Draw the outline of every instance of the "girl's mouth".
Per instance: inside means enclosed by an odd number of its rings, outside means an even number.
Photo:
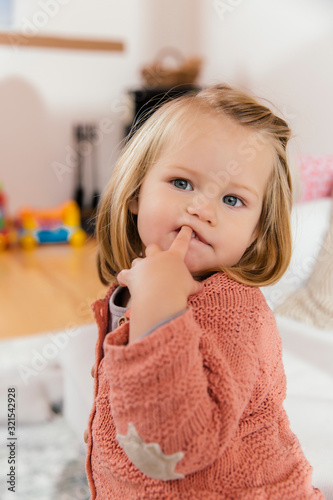
[[[192,234],[191,238],[199,241],[204,244],[209,245],[207,241],[206,243],[206,240],[200,236],[192,229]],[[176,230],[177,234],[179,232],[181,228],[180,228]]]

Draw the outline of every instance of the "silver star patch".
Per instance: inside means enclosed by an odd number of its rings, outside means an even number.
[[[130,460],[138,469],[150,478],[164,480],[183,479],[184,475],[175,472],[175,468],[178,462],[184,457],[184,453],[182,451],[169,455],[165,455],[161,449],[159,443],[145,443],[139,436],[133,423],[129,423],[127,436],[117,434],[116,438]]]

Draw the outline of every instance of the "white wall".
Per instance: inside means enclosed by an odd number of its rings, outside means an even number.
[[[121,0],[29,0],[16,0],[13,28],[19,30],[28,35],[35,31],[39,34],[52,33],[59,35],[102,37],[124,41],[126,48],[124,53],[111,52],[107,53],[72,51],[5,46],[0,46],[0,180],[4,184],[9,200],[9,212],[14,213],[21,205],[51,206],[61,202],[73,195],[76,171],[72,125],[80,121],[103,123],[98,146],[98,171],[100,189],[105,185],[116,157],[119,143],[123,136],[123,125],[126,118],[126,108],[123,97],[126,91],[141,86],[140,68],[153,60],[161,48],[167,45],[177,47],[184,55],[188,55],[198,39],[196,27],[197,0],[184,0],[180,9],[176,0]],[[87,174],[85,181],[88,194],[92,192],[91,179]],[[189,19],[189,24],[183,27],[184,18]],[[162,23],[166,18],[169,23]]]
[[[1,166],[0,174],[8,194],[10,211],[14,211],[23,204],[32,204],[36,206],[50,206],[58,203],[73,195],[75,175],[75,163],[69,152],[73,146],[72,125],[79,121],[98,121],[105,117],[114,120],[112,106],[126,83],[135,82],[136,74],[133,62],[136,58],[135,45],[129,42],[129,34],[136,39],[138,26],[135,20],[141,12],[135,12],[133,17],[127,16],[128,2],[122,2],[117,9],[108,8],[107,2],[89,2],[71,0],[65,5],[59,6],[57,13],[42,27],[43,11],[40,1],[17,2],[15,25],[25,33],[30,33],[33,28],[39,33],[52,32],[83,36],[97,36],[120,39],[126,43],[126,53],[104,53],[40,49],[8,46],[0,48],[0,100]],[[106,134],[99,150],[99,162],[106,164],[119,138],[119,129],[111,134]],[[69,167],[62,176],[56,175],[55,162]],[[98,11],[104,14],[97,16]]]
[[[332,153],[333,79],[333,2],[326,0],[214,0],[201,3],[201,18],[204,31],[202,35],[203,51],[207,58],[202,80],[206,85],[221,80],[241,85],[258,95],[273,101],[290,123],[296,136],[296,150],[300,153]]]
[[[0,177],[8,193],[10,213],[23,205],[52,206],[72,196],[76,171],[73,153],[72,125],[80,121],[94,121],[105,124],[98,149],[99,188],[103,188],[116,158],[126,113],[123,98],[125,91],[140,85],[140,68],[153,60],[162,48],[171,47],[170,54],[175,59],[178,52],[185,56],[204,55],[205,63],[200,81],[203,85],[224,81],[241,85],[273,101],[289,120],[297,137],[297,147],[300,152],[332,153],[332,132],[333,100],[331,92],[333,85],[333,3],[329,0],[124,0],[28,0],[16,0],[14,27],[28,33],[32,31],[120,39],[127,45],[124,53],[102,53],[0,46]],[[91,178],[86,176],[86,191],[92,193]]]

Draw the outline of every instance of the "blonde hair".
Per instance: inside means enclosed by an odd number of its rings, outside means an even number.
[[[146,174],[160,156],[180,124],[188,122],[194,111],[218,114],[231,118],[234,122],[250,129],[263,141],[273,147],[274,155],[274,163],[264,199],[258,226],[258,236],[235,266],[220,269],[239,282],[250,285],[263,286],[276,282],[287,269],[291,256],[290,214],[292,202],[292,192],[291,177],[287,160],[286,147],[291,134],[287,123],[258,101],[244,92],[222,84],[172,100],[159,108],[139,129],[125,147],[114,169],[98,210],[96,233],[99,247],[98,256],[98,264],[99,276],[104,284],[117,283],[116,276],[120,270],[131,267],[132,260],[142,254],[143,249],[137,228],[136,217],[129,209],[130,202],[137,197]],[[247,151],[251,154],[251,148]]]

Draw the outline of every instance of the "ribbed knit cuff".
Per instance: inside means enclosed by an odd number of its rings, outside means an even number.
[[[105,337],[104,348],[106,367],[112,371],[125,369],[125,364],[127,365],[126,370],[137,367],[141,374],[145,374],[145,366],[151,364],[159,366],[160,361],[164,366],[169,365],[174,371],[177,364],[177,359],[181,358],[183,370],[191,357],[189,351],[197,351],[200,333],[200,329],[193,318],[191,309],[189,309],[167,322],[159,326],[157,325],[151,333],[138,341],[128,345],[129,322],[123,325],[114,332],[110,333]]]

